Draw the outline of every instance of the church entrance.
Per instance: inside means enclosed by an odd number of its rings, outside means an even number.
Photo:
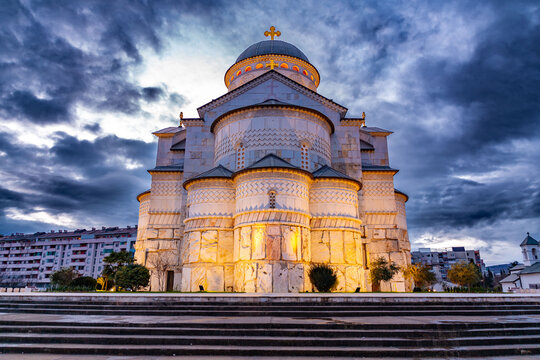
[[[166,290],[168,292],[173,291],[174,281],[174,271],[167,271],[167,275]]]

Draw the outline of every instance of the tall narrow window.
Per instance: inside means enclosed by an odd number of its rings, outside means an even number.
[[[276,192],[272,190],[268,192],[269,198],[269,208],[274,209],[276,208]]]
[[[245,149],[243,144],[239,144],[238,148],[237,149],[237,165],[236,163],[237,170],[243,169],[245,166]]]
[[[309,157],[308,148],[307,144],[302,144],[301,147],[301,168],[307,170],[309,169]]]

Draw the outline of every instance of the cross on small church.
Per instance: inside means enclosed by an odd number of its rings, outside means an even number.
[[[273,67],[278,67],[279,65],[278,63],[274,63],[273,59],[271,59],[269,64],[266,64],[266,67],[270,67],[272,71],[275,68]]]
[[[279,37],[281,34],[281,32],[279,31],[275,32],[275,27],[273,26],[270,27],[270,33],[269,31],[265,31],[264,35],[267,37],[270,36],[272,41],[273,40],[275,36]]]

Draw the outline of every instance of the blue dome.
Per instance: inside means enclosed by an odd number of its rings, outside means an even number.
[[[292,44],[283,41],[275,40],[266,40],[252,45],[242,52],[238,58],[237,57],[236,63],[240,61],[251,57],[270,54],[286,55],[289,56],[299,58],[309,63],[308,59],[304,53]]]

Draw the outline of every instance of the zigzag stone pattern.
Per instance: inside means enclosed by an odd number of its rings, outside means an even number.
[[[312,144],[310,151],[317,153],[324,158],[329,161],[331,155],[330,148],[330,144],[324,139],[306,131],[294,131],[282,129],[256,129],[236,133],[230,137],[222,139],[221,141],[216,141],[215,162],[219,163],[222,158],[235,153],[236,144],[242,142],[247,150],[264,149],[294,149],[300,151],[301,141],[306,140]]]
[[[175,181],[156,181],[152,183],[152,188],[151,190],[152,194],[164,196],[181,194],[183,190],[182,183]]]
[[[363,196],[394,196],[394,189],[393,182],[387,181],[364,181],[363,192]]]
[[[210,188],[208,189],[201,189],[196,191],[192,191],[188,193],[187,204],[190,205],[201,203],[205,203],[226,202],[235,200],[235,189],[219,188]]]
[[[241,143],[244,147],[247,155],[253,161],[259,160],[250,155],[259,150],[282,151],[289,150],[295,153],[290,157],[295,165],[300,166],[301,150],[302,143],[309,144],[309,151],[324,159],[325,163],[330,163],[331,155],[331,150],[329,134],[330,130],[329,125],[314,115],[291,109],[278,110],[274,109],[262,109],[249,116],[252,112],[241,112],[226,119],[222,119],[215,129],[214,163],[222,163],[223,159],[235,155],[236,149]]]

